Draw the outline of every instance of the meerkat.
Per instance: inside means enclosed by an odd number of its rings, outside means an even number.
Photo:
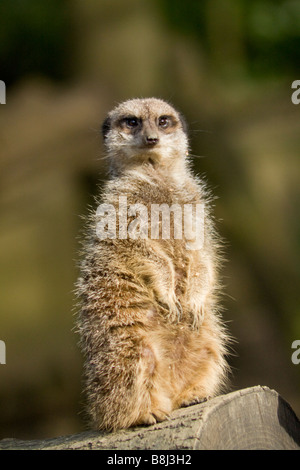
[[[142,206],[150,212],[151,207],[181,207],[198,204],[202,208],[203,237],[199,240],[195,234],[187,238],[186,234],[175,237],[175,229],[170,228],[169,237],[151,236],[150,229],[140,237],[130,236],[121,227],[120,217],[113,217],[116,228],[112,236],[98,236],[97,227],[101,218],[96,210],[89,215],[83,249],[80,278],[77,283],[77,294],[81,301],[81,309],[76,323],[84,356],[84,373],[86,405],[91,427],[95,429],[112,431],[137,425],[150,425],[167,419],[173,409],[200,402],[221,392],[226,381],[228,367],[226,357],[229,337],[221,319],[219,304],[220,284],[219,280],[220,244],[211,213],[211,198],[202,180],[193,176],[189,162],[188,152],[189,146],[185,122],[181,114],[165,101],[155,98],[127,100],[119,105],[109,113],[102,126],[106,158],[109,164],[108,178],[100,194],[96,199],[97,207],[115,208],[118,215],[121,197],[126,198],[127,205],[136,209]],[[128,210],[125,229],[134,221],[134,210]],[[173,212],[169,219],[175,221]],[[161,230],[162,221],[157,224]],[[150,215],[147,221],[151,225]]]

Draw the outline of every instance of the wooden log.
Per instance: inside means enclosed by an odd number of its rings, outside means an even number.
[[[106,450],[222,450],[284,450],[300,449],[300,422],[289,404],[275,391],[263,386],[257,386],[244,389],[211,399],[204,403],[176,410],[172,414],[169,420],[148,427],[142,426],[111,433],[89,431],[74,435],[42,440],[32,440],[4,439],[0,441],[0,450],[87,450],[91,449]]]

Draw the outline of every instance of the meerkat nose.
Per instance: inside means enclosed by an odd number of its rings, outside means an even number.
[[[159,140],[158,137],[154,136],[146,136],[145,138],[145,142],[147,146],[153,146],[157,144]]]

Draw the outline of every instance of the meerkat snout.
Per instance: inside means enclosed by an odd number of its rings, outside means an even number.
[[[148,147],[153,147],[159,143],[159,138],[158,131],[155,127],[155,123],[151,123],[149,120],[145,120],[143,124],[142,134],[143,138],[143,141],[147,148]]]
[[[159,138],[158,137],[150,136],[146,136],[145,139],[145,144],[148,146],[152,146],[156,145],[159,141]]]

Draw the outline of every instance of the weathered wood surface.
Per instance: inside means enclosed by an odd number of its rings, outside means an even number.
[[[0,441],[0,450],[116,450],[243,450],[255,450],[259,449],[270,450],[300,450],[300,422],[291,408],[276,391],[262,385],[233,392],[210,400],[204,403],[177,410],[173,413],[168,421],[147,427],[138,427],[113,433],[85,432],[79,434],[43,440],[30,440],[5,439]]]

